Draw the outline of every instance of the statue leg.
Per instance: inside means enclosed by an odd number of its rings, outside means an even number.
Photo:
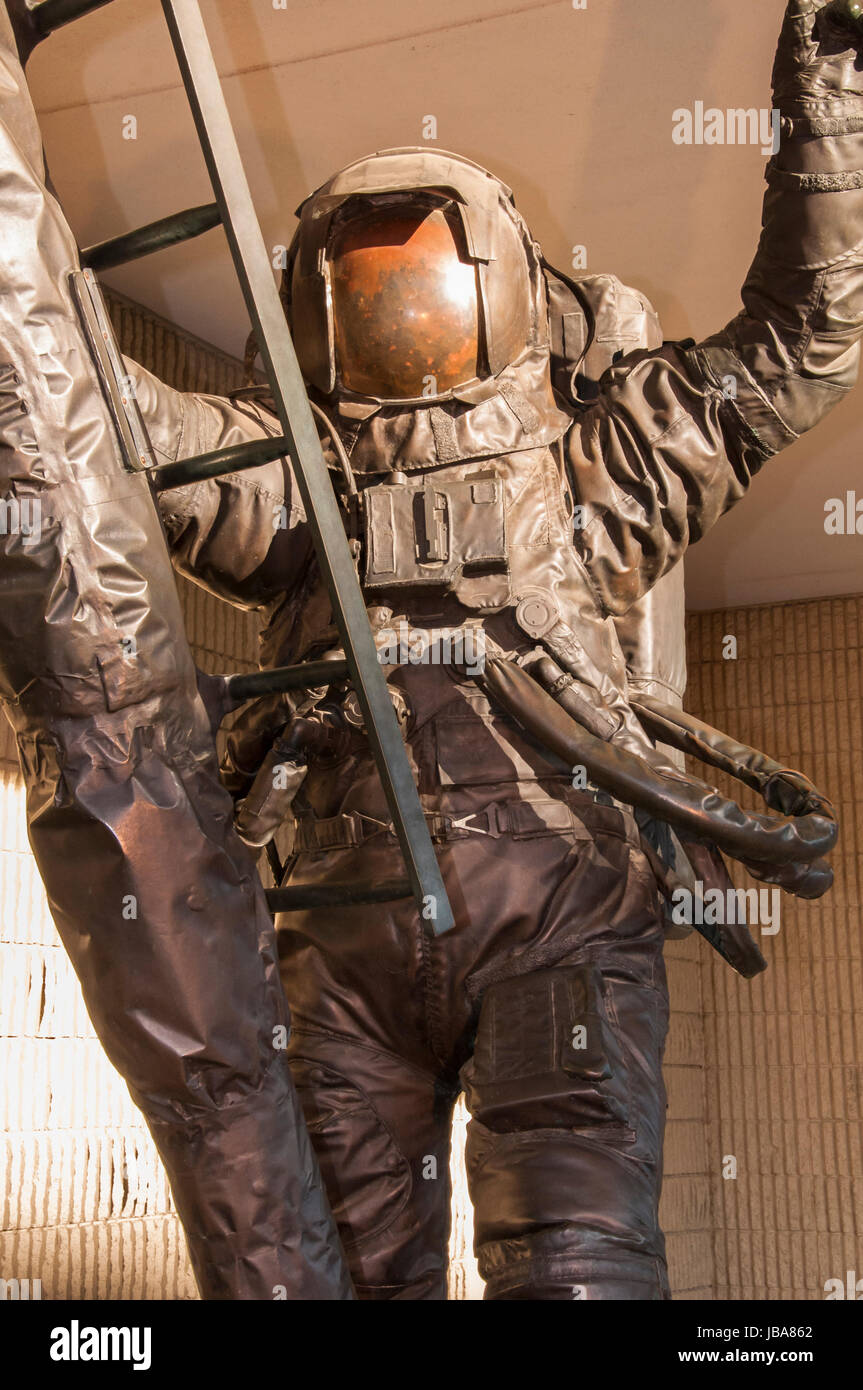
[[[665,1103],[661,1066],[668,1013],[660,924],[630,903],[641,929],[615,942],[613,929],[587,941],[579,928],[579,899],[572,897],[569,951],[552,967],[496,980],[484,992],[474,1054],[462,1073],[472,1118],[468,1127],[467,1168],[475,1215],[477,1256],[488,1299],[595,1300],[655,1300],[669,1297],[663,1237],[658,1223]],[[582,877],[582,888],[590,889],[590,873]]]
[[[398,903],[290,913],[280,918],[279,945],[283,982],[293,1022],[287,1054],[358,1298],[372,1300],[445,1300],[450,1204],[449,1151],[452,1109],[457,1091],[457,1072],[442,1065],[429,1031],[426,935],[411,900]],[[395,841],[362,851],[337,851],[303,864],[302,879],[352,881],[392,877],[399,859]]]

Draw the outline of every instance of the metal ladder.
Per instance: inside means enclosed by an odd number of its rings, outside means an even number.
[[[260,440],[171,464],[155,465],[146,440],[146,431],[126,401],[115,403],[129,453],[149,474],[156,492],[258,466],[285,455],[291,460],[343,645],[345,658],[223,678],[234,706],[261,694],[313,686],[348,677],[355,689],[404,859],[406,878],[365,888],[359,885],[275,888],[266,893],[272,911],[398,899],[413,895],[424,922],[438,936],[453,927],[453,917],[372,634],[342,520],[249,189],[198,0],[161,0],[171,38],[215,195],[215,202],[173,215],[82,251],[80,259],[93,286],[93,274],[186,240],[220,224],[224,229],[269,381],[282,431],[281,437]],[[43,36],[107,4],[112,0],[46,0],[31,9],[32,23]],[[114,335],[103,324],[99,349],[111,355]]]

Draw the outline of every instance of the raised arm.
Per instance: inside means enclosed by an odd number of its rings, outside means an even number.
[[[857,381],[863,315],[863,28],[857,3],[791,0],[785,16],[774,71],[774,104],[782,115],[780,150],[768,165],[762,237],[743,289],[743,309],[723,331],[698,344],[665,344],[657,351],[633,353],[603,376],[600,398],[572,429],[567,447],[573,483],[586,523],[576,538],[601,602],[610,613],[622,613],[743,495],[762,463],[815,426]]]

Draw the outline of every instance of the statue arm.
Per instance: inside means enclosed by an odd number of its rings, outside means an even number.
[[[817,424],[854,385],[858,374],[863,313],[863,23],[856,17],[859,7],[842,0],[823,6],[812,0],[790,0],[774,66],[774,105],[783,114],[780,152],[769,162],[760,245],[742,291],[743,309],[725,329],[700,343],[667,343],[653,352],[634,352],[603,376],[599,401],[573,426],[568,443],[570,470],[584,525],[576,539],[601,601],[609,612],[622,613],[681,557],[744,494],[763,463]]]
[[[198,584],[234,604],[249,609],[268,605],[296,586],[311,556],[311,538],[289,460],[283,458],[249,470],[160,493],[159,506],[175,568]],[[213,396],[178,392],[133,362],[127,360],[127,369],[134,382],[135,396],[149,432],[158,463],[172,461],[280,433],[277,420],[259,407]]]

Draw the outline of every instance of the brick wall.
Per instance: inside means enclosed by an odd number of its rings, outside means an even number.
[[[826,1282],[854,1270],[863,1278],[863,1125],[863,942],[863,596],[695,615],[689,619],[690,680],[687,706],[710,722],[806,773],[836,804],[842,830],[833,861],[837,880],[829,896],[810,904],[783,895],[779,933],[761,941],[771,968],[751,983],[739,978],[708,950],[702,953],[707,1123],[704,1139],[710,1171],[716,1298],[820,1299]],[[724,636],[737,637],[737,660],[722,659]],[[721,1177],[724,1156],[737,1158],[737,1179]]]

